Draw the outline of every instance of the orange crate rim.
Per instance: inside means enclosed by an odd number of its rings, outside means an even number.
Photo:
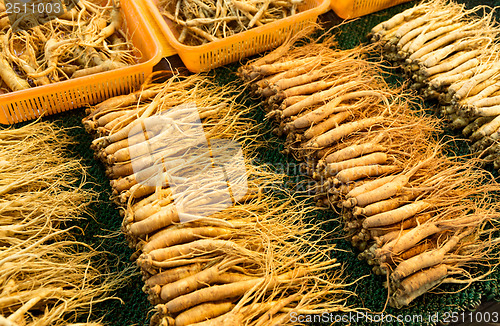
[[[171,46],[177,50],[178,54],[188,69],[193,72],[200,72],[209,70],[230,63],[235,62],[241,59],[276,47],[283,43],[289,32],[297,32],[304,27],[307,23],[316,21],[319,15],[326,12],[330,9],[330,0],[305,0],[305,4],[299,7],[300,12],[292,16],[250,29],[247,31],[236,34],[229,37],[197,46],[190,46],[180,43],[175,36],[176,31],[171,22],[162,16],[158,8],[156,0],[145,0],[145,3],[162,32],[167,39]]]
[[[340,17],[344,19],[350,19],[366,15],[400,4],[406,2],[413,1],[415,0],[331,0],[331,9]]]

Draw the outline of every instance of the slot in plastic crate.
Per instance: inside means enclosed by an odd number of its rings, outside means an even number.
[[[142,3],[136,0],[121,0],[121,11],[125,22],[126,30],[133,44],[140,52],[142,57],[139,59],[139,63],[126,67],[51,84],[0,95],[0,124],[10,124],[35,119],[43,114],[53,114],[88,105],[94,104],[114,96],[126,93],[138,88],[144,81],[147,76],[153,72],[153,68],[162,58],[164,52],[157,36],[157,27],[147,19],[147,10]]]
[[[305,4],[299,7],[299,12],[292,16],[250,29],[247,31],[236,34],[229,37],[197,46],[191,46],[180,43],[177,39],[179,34],[174,25],[169,19],[162,16],[158,7],[158,1],[154,0],[144,0],[153,17],[170,44],[176,51],[189,71],[196,72],[200,72],[205,71],[234,62],[246,57],[275,48],[283,43],[290,31],[294,34],[305,27],[307,23],[316,21],[319,15],[329,11],[330,0],[305,0]]]

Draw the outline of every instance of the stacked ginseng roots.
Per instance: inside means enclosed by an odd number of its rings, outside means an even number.
[[[100,321],[96,316],[96,304],[104,300],[113,298],[111,293],[126,277],[103,270],[105,255],[92,249],[89,245],[74,240],[74,235],[83,231],[75,227],[66,227],[65,223],[83,216],[93,196],[81,180],[85,172],[78,160],[67,157],[66,147],[71,141],[66,133],[53,124],[44,122],[37,122],[23,127],[0,129],[0,324],[8,326],[57,326],[61,325],[100,326]]]
[[[500,63],[498,37],[500,32],[499,25],[494,18],[497,11],[488,9],[483,6],[466,11],[463,6],[450,1],[427,1],[405,11],[374,27],[369,37],[382,51],[384,57],[402,69],[412,83],[411,87],[419,91],[427,99],[439,101],[440,113],[447,118],[452,128],[461,130],[464,136],[470,139],[471,150],[487,162],[493,163],[496,170],[500,169],[499,143],[500,135]]]
[[[333,247],[321,245],[322,234],[316,227],[305,222],[304,217],[310,210],[301,199],[278,190],[282,176],[269,171],[265,166],[252,164],[255,148],[259,146],[255,121],[243,117],[249,109],[236,105],[233,86],[218,87],[199,75],[187,77],[170,76],[161,82],[147,82],[139,92],[110,99],[92,108],[82,123],[96,137],[92,145],[98,158],[106,165],[115,200],[123,209],[123,231],[131,247],[137,249],[135,257],[145,280],[144,290],[156,310],[151,325],[272,325],[293,324],[290,313],[333,311],[343,310],[339,265],[332,256]]]
[[[497,261],[491,258],[499,241],[491,240],[498,221],[498,204],[492,193],[500,188],[483,170],[476,169],[474,160],[460,160],[446,156],[443,152],[444,145],[435,140],[439,121],[424,115],[417,102],[401,90],[389,87],[380,76],[380,65],[364,60],[372,49],[363,47],[345,51],[331,49],[335,46],[330,40],[295,47],[291,40],[269,54],[241,67],[239,73],[256,95],[263,97],[268,118],[276,121],[278,134],[287,136],[285,150],[304,162],[305,169],[318,182],[315,191],[318,205],[328,205],[335,209],[340,208],[347,237],[360,252],[358,257],[373,266],[374,273],[387,275],[390,305],[398,308],[409,304],[413,300],[441,283],[469,283],[484,276],[475,266],[483,264],[493,266]]]

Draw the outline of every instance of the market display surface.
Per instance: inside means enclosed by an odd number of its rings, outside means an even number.
[[[42,121],[19,129],[1,130],[5,153],[2,157],[2,201],[12,201],[15,196],[35,196],[34,203],[49,203],[43,211],[23,202],[2,205],[1,255],[6,257],[19,250],[15,257],[41,263],[22,271],[7,258],[0,260],[0,268],[11,273],[0,280],[0,292],[18,299],[0,306],[5,325],[192,325],[264,325],[331,324],[344,318],[358,325],[380,324],[419,325],[450,321],[460,312],[458,321],[494,321],[496,316],[467,312],[486,300],[498,300],[498,193],[497,173],[475,157],[455,157],[469,152],[466,141],[449,141],[455,134],[435,111],[438,104],[416,98],[378,57],[379,44],[368,45],[366,36],[373,30],[380,33],[380,24],[416,4],[408,3],[340,25],[332,32],[304,30],[274,51],[222,67],[201,75],[184,76],[161,72],[150,75],[138,91],[105,100],[95,106],[43,118],[69,128],[64,133]],[[493,16],[476,9],[464,24],[485,24],[493,29]],[[56,269],[41,273],[45,260],[51,266],[73,267],[62,285]],[[37,273],[42,281],[27,285],[19,286],[19,276]],[[42,170],[46,161],[49,166],[47,173],[17,175],[26,160],[26,171]],[[35,128],[48,144],[29,146]],[[453,27],[420,19],[443,33]],[[479,130],[493,129],[494,115]],[[432,42],[432,37],[419,36],[421,43]],[[49,200],[28,187],[47,192]],[[410,24],[413,14],[402,14]],[[461,15],[459,5],[449,5]],[[49,145],[53,152],[39,151]]]

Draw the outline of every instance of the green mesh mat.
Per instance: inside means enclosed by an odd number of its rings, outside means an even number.
[[[455,285],[443,285],[430,293],[419,297],[408,307],[398,310],[389,307],[381,314],[387,298],[387,291],[382,285],[386,277],[371,274],[371,268],[364,262],[357,259],[357,252],[343,239],[342,228],[339,217],[334,211],[329,210],[307,217],[313,221],[330,221],[322,225],[326,231],[336,230],[328,241],[339,249],[335,254],[339,262],[344,263],[346,284],[359,280],[347,288],[355,294],[347,298],[347,305],[356,308],[365,308],[373,312],[365,316],[333,313],[329,315],[317,316],[314,325],[330,325],[335,321],[355,325],[403,325],[397,318],[406,325],[419,325],[436,324],[438,315],[440,320],[452,316],[450,312],[467,311],[458,315],[460,321],[469,321],[471,317],[467,309],[473,309],[482,301],[500,301],[500,271],[493,272],[487,281],[477,282],[466,288]],[[85,116],[83,108],[53,116],[47,119],[66,127],[72,127],[69,132],[76,142],[68,148],[68,155],[82,159],[83,164],[87,167],[90,175],[88,187],[92,188],[100,195],[91,206],[93,214],[86,219],[75,222],[84,232],[75,234],[77,239],[107,252],[106,265],[101,266],[103,270],[118,271],[132,267],[131,273],[136,273],[123,288],[116,291],[115,296],[121,299],[123,303],[115,300],[97,304],[93,307],[93,318],[102,317],[104,322],[112,326],[148,325],[152,308],[141,289],[143,282],[130,257],[133,252],[119,233],[122,219],[113,203],[109,201],[111,190],[108,179],[104,173],[104,167],[93,157],[93,153],[90,149],[91,137],[84,131],[80,120]],[[272,150],[262,148],[258,160],[273,165],[278,172],[286,172],[289,176],[284,186],[291,187],[292,191],[302,191],[308,183],[308,178],[300,174],[298,163],[291,157],[280,154],[284,140],[272,135],[273,124],[264,120],[261,108],[256,107],[253,118],[262,123],[262,128],[265,133],[264,137]],[[365,36],[373,26],[414,4],[407,3],[364,17],[343,25],[337,31],[338,35],[336,39],[340,48],[348,49],[366,41]],[[218,83],[223,84],[236,80],[235,72],[240,64],[234,64],[213,71],[211,75]],[[464,141],[458,140],[450,146],[450,151],[459,154],[467,153],[467,146]],[[478,5],[500,5],[500,1],[464,1],[469,8]],[[330,12],[322,16],[331,25],[337,24],[341,21]],[[239,100],[258,105],[258,101],[250,98],[247,94],[242,94]],[[446,131],[442,136],[458,136],[450,131]],[[389,82],[398,83],[398,78],[391,78]],[[432,111],[432,102],[428,108]],[[474,321],[476,316],[472,315]]]

